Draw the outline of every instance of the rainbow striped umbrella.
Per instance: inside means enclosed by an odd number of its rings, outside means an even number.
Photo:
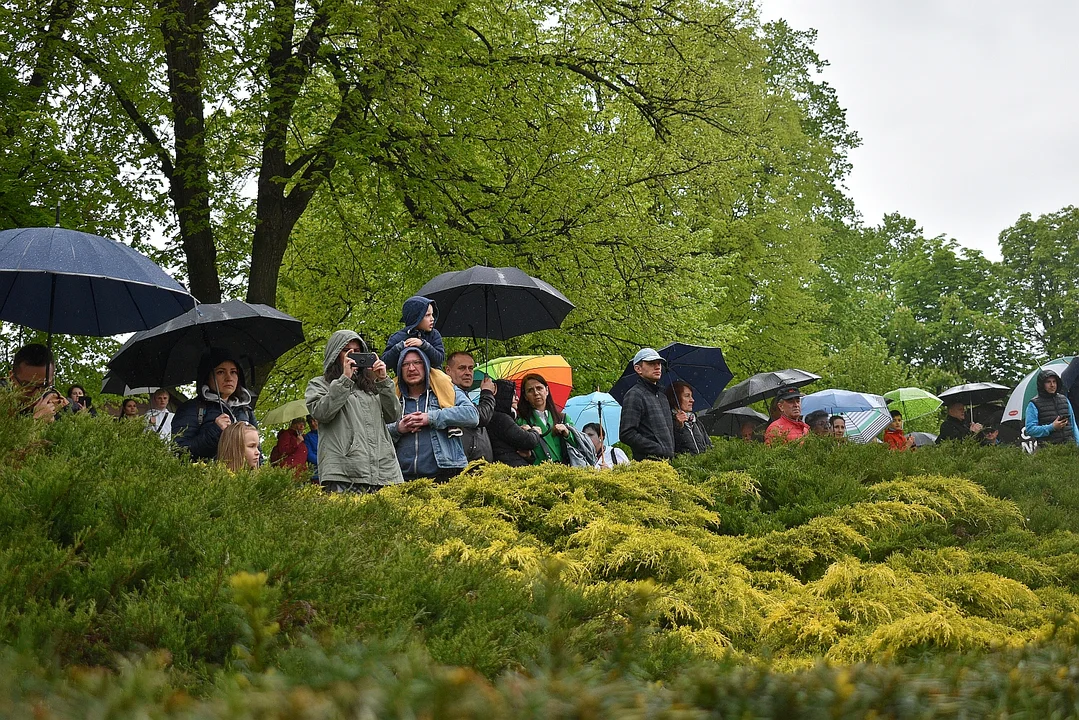
[[[561,410],[565,405],[572,391],[572,368],[561,355],[528,355],[497,358],[477,367],[474,374],[474,388],[478,386],[485,374],[494,379],[512,380],[520,393],[522,379],[529,374],[538,374],[548,382],[551,400],[556,408]]]

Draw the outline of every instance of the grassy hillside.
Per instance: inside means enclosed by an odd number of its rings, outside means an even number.
[[[812,443],[800,448],[769,449],[723,441],[708,455],[666,465],[646,462],[605,473],[560,468],[482,468],[440,487],[419,481],[363,498],[327,497],[276,470],[236,476],[216,467],[182,464],[137,426],[73,417],[47,427],[33,424],[0,410],[0,640],[9,647],[0,664],[11,712],[45,696],[61,714],[124,692],[162,709],[173,696],[186,711],[213,713],[214,703],[238,703],[249,711],[263,701],[276,712],[301,687],[334,713],[378,687],[378,715],[395,715],[393,698],[418,711],[434,702],[466,702],[486,715],[524,716],[523,698],[596,703],[597,716],[642,702],[673,713],[682,705],[715,710],[746,688],[769,688],[766,697],[805,706],[824,687],[861,705],[899,682],[908,694],[1008,702],[1009,692],[1068,705],[1065,679],[1079,677],[1074,638],[1079,597],[1079,454],[1072,448],[1047,449],[1031,457],[1011,448],[927,448],[904,456],[880,448]],[[977,666],[980,676],[1016,679],[975,687],[961,668]],[[351,689],[342,696],[328,690],[342,681]]]

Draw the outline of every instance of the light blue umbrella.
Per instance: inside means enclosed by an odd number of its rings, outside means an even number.
[[[804,396],[801,404],[803,416],[818,410],[823,410],[831,414],[839,414],[851,412],[863,412],[879,408],[887,410],[887,401],[883,396],[838,389],[827,389]]]
[[[563,411],[576,427],[580,428],[589,423],[598,423],[604,430],[606,446],[612,446],[619,441],[619,427],[621,412],[621,406],[610,394],[597,391],[587,395],[573,397],[568,400]]]

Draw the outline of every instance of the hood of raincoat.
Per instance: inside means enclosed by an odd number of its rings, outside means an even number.
[[[507,414],[511,414],[513,399],[516,393],[516,387],[514,381],[500,379],[495,381],[496,388],[495,393],[495,411]]]
[[[404,324],[406,331],[411,332],[415,330],[417,325],[421,322],[426,313],[428,306],[432,307],[436,322],[438,315],[438,310],[435,302],[423,296],[412,296],[405,301],[402,307],[402,311],[401,322]]]
[[[323,373],[327,372],[337,358],[340,353],[348,343],[353,340],[359,341],[363,352],[369,352],[367,345],[357,332],[349,330],[340,330],[333,333],[328,340],[324,356],[324,364]]]
[[[430,364],[425,353],[416,348],[407,348],[399,357],[396,369],[397,377],[398,393],[403,397],[406,393],[406,385],[403,373],[403,366],[406,357],[412,354],[418,355],[421,359],[424,365],[424,391],[429,390],[430,376]]]
[[[246,387],[246,381],[242,365],[232,353],[222,348],[210,348],[201,357],[198,368],[198,395],[207,400],[216,402],[220,400],[217,389],[213,382],[212,376],[216,367],[226,361],[230,361],[237,365],[239,385],[228,401],[229,406],[249,406],[253,399]]]
[[[1037,378],[1037,384],[1038,394],[1048,396],[1045,390],[1045,384],[1048,379],[1053,378],[1057,379],[1057,392],[1062,394],[1063,390],[1062,382],[1059,375],[1053,369],[1044,369],[1039,372]]]

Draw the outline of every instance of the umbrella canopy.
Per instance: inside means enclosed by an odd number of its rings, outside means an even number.
[[[845,437],[855,442],[863,444],[871,443],[892,421],[889,410],[877,408],[872,410],[841,413],[845,417],[846,427]]]
[[[1049,369],[1054,371],[1063,378],[1064,373],[1076,356],[1063,356],[1050,361],[1035,368],[1020,381],[1011,393],[1005,406],[1003,416],[1003,422],[1024,422],[1026,409],[1030,401],[1037,393],[1037,376],[1040,371]]]
[[[686,382],[693,389],[694,405],[695,410],[703,410],[711,407],[733,376],[723,357],[722,350],[718,348],[685,344],[675,342],[662,348],[658,351],[667,364],[659,383],[661,387],[668,387],[676,381]],[[621,402],[629,389],[637,382],[638,377],[631,362],[611,390],[611,395]]]
[[[566,360],[560,355],[533,355],[529,356],[513,356],[496,359],[477,367],[474,373],[474,388],[478,386],[485,374],[494,379],[512,380],[520,394],[522,379],[529,374],[538,374],[547,381],[551,400],[556,408],[560,409],[564,407],[572,391],[572,369]]]
[[[923,432],[914,432],[910,434],[913,438],[915,447],[920,447],[935,444],[938,436],[931,433]]]
[[[1003,385],[987,382],[979,382],[960,385],[949,388],[936,396],[946,405],[950,405],[957,400],[967,406],[982,405],[1003,399],[1010,394],[1011,389]]]
[[[61,228],[25,228],[0,231],[0,319],[47,332],[102,337],[152,328],[191,309],[197,302],[188,291],[151,260],[123,243],[95,235]]]
[[[563,412],[576,427],[580,428],[589,423],[598,423],[604,431],[606,445],[612,446],[619,441],[619,428],[621,412],[621,405],[609,394],[597,391],[591,394],[573,397],[566,402]]]
[[[777,371],[756,374],[725,390],[713,404],[712,409],[719,412],[743,406],[774,396],[781,387],[802,387],[820,379],[820,376],[798,369],[786,369]]]
[[[263,425],[270,426],[286,424],[297,418],[305,418],[308,413],[308,409],[303,399],[288,402],[267,412],[262,421]]]
[[[558,328],[574,306],[564,295],[552,286],[513,267],[501,268],[475,266],[466,270],[448,272],[437,276],[421,287],[417,294],[429,298],[438,304],[436,327],[442,335],[453,337],[491,338],[502,340],[537,331]]]
[[[888,401],[888,406],[893,410],[898,410],[903,414],[904,420],[911,420],[928,415],[936,411],[942,404],[941,400],[936,396],[920,388],[906,387],[887,392],[884,396]]]
[[[111,376],[131,386],[173,386],[195,381],[200,359],[209,347],[221,348],[251,367],[272,361],[304,340],[301,321],[266,305],[249,304],[234,300],[217,304],[202,304],[181,316],[149,330],[134,334],[108,363]]]
[[[740,437],[742,425],[748,422],[756,426],[767,423],[769,417],[748,407],[742,407],[720,412],[708,410],[697,417],[706,431],[711,435],[721,435],[729,437]]]
[[[802,399],[802,412],[803,416],[818,410],[823,410],[831,414],[871,410],[876,408],[887,409],[887,401],[883,396],[838,389],[827,389],[807,395]]]

